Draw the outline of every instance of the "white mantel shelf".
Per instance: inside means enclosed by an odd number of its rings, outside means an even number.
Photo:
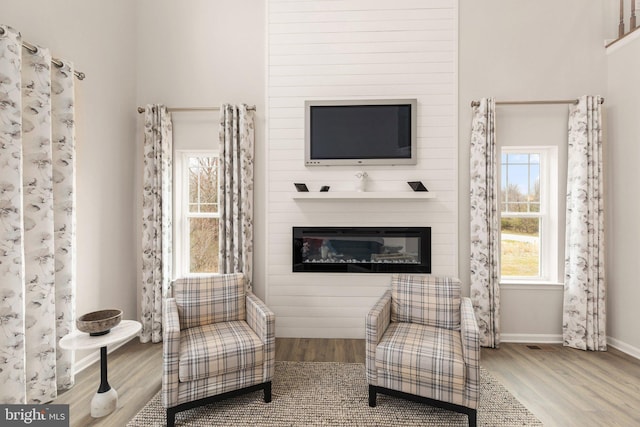
[[[432,192],[408,192],[404,191],[400,192],[338,192],[340,191],[330,192],[301,192],[293,193],[292,198],[298,200],[304,199],[321,200],[342,200],[349,199],[360,200],[364,199],[381,200],[387,199],[404,200],[411,200],[432,199],[436,198],[436,194]]]

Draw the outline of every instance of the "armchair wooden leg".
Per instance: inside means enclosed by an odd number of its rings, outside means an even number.
[[[166,409],[167,427],[174,427],[175,425],[175,418],[176,412],[170,408],[170,409]]]
[[[377,393],[375,387],[371,385],[369,385],[369,406],[371,407],[375,407],[376,405]]]
[[[468,412],[468,423],[469,427],[477,427],[477,410],[472,410]]]
[[[264,402],[266,403],[270,403],[272,400],[272,382],[270,381],[266,383],[265,382],[264,391]]]

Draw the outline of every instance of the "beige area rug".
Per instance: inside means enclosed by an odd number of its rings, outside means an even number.
[[[467,416],[446,410],[389,396],[378,394],[376,408],[368,407],[368,387],[365,377],[364,364],[348,363],[286,362],[277,360],[272,390],[272,403],[264,403],[261,390],[176,414],[176,426],[204,427],[217,426],[419,426],[467,426]],[[477,423],[481,426],[541,426],[541,422],[483,368],[481,368],[481,396]],[[126,425],[130,427],[167,425],[159,393]]]

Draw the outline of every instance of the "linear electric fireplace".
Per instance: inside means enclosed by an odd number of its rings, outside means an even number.
[[[408,272],[431,273],[431,227],[293,227],[293,272],[337,272],[382,273]]]

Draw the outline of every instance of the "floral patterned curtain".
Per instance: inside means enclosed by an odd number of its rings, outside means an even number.
[[[162,341],[162,299],[167,294],[172,276],[172,129],[172,124],[170,115],[165,105],[146,105],[144,123],[143,211],[142,234],[142,309],[141,319],[142,327],[140,339],[143,343],[151,341],[155,343]]]
[[[253,114],[244,103],[236,107],[225,103],[221,108],[219,133],[220,149],[219,195],[220,199],[220,238],[219,249],[220,273],[229,273],[240,272],[244,273],[247,286],[251,290],[252,284],[253,250],[253,176],[254,154],[254,121]]]
[[[478,105],[473,107],[472,127],[470,147],[470,260],[471,279],[470,291],[481,336],[481,345],[487,347],[499,347],[500,338],[499,243],[499,222],[497,169],[496,162],[498,161],[495,132],[495,100],[491,98],[483,98]]]
[[[57,390],[71,387],[74,382],[72,352],[57,347],[58,340],[72,330],[75,314],[75,278],[76,256],[75,233],[75,143],[73,66],[65,61],[62,67],[51,66],[51,55],[47,49],[39,47],[35,53],[22,48],[21,34],[9,27],[0,25],[0,177],[0,328],[2,336],[0,353],[0,404],[46,403],[57,397]]]
[[[577,104],[570,106],[568,138],[568,159],[565,272],[563,324],[563,345],[584,350],[606,351],[606,319],[604,265],[604,222],[602,136],[601,124],[602,120],[601,103],[602,99],[598,96],[584,96],[579,99]]]

